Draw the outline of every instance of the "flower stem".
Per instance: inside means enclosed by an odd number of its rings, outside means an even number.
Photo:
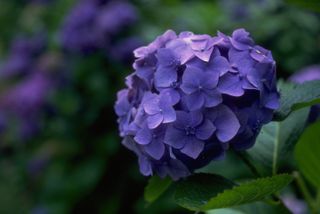
[[[256,168],[244,154],[240,152],[235,152],[238,157],[243,161],[250,170],[252,173],[253,174],[257,177],[261,177],[261,176],[257,169]]]
[[[246,155],[240,152],[235,152],[238,157],[247,165],[250,170],[257,178],[262,177],[261,175],[256,168],[246,156]],[[280,205],[289,212],[291,212],[290,211],[284,203],[282,199],[276,194],[272,194],[271,196],[271,200],[264,201],[268,204],[276,205]]]
[[[315,205],[316,205],[304,181],[299,172],[295,171],[294,173],[293,171],[293,175],[300,190],[308,205],[312,213],[316,214],[317,213],[317,209]]]
[[[315,206],[316,210],[319,210],[320,208],[320,187],[317,191],[316,199],[315,202]]]

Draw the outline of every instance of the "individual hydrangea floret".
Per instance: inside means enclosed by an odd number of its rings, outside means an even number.
[[[255,44],[249,33],[242,29],[235,30],[231,37],[220,32],[214,37],[207,35],[196,35],[191,32],[183,32],[178,35],[170,29],[147,46],[141,47],[134,51],[136,59],[133,65],[135,71],[126,78],[127,88],[119,91],[115,107],[119,125],[120,135],[124,138],[123,144],[138,156],[141,173],[146,176],[157,174],[161,177],[170,176],[175,180],[190,175],[194,170],[204,166],[213,160],[223,158],[227,149],[241,150],[248,149],[253,145],[261,127],[272,119],[273,112],[278,106],[279,97],[276,87],[276,81],[275,62],[272,57],[271,52]]]

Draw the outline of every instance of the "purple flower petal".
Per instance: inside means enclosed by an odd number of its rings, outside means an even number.
[[[196,56],[197,57],[202,60],[206,62],[208,62],[210,58],[213,51],[213,47],[210,48],[206,50],[196,51],[194,53]]]
[[[145,112],[150,115],[156,114],[160,112],[159,103],[159,99],[157,95],[150,93],[146,93],[144,97],[144,101],[143,106]]]
[[[269,93],[271,94],[266,94],[262,97],[264,97],[264,99],[262,99],[262,105],[267,108],[272,109],[274,110],[279,108],[280,105],[279,100],[279,94],[277,93]]]
[[[202,93],[201,92],[198,92],[188,95],[185,96],[186,103],[189,110],[192,111],[198,110],[202,108],[205,102],[205,99]]]
[[[193,51],[185,41],[181,40],[174,40],[170,42],[166,45],[166,48],[168,48],[172,49],[174,53],[178,56],[180,56],[180,63],[183,64],[184,64],[192,58],[194,57],[194,55]]]
[[[228,60],[225,57],[221,56],[216,56],[210,63],[210,67],[209,65],[208,71],[213,72],[219,74],[219,76],[221,76],[228,72],[230,67]]]
[[[200,85],[200,81],[199,76],[202,77],[203,75],[203,71],[195,67],[187,67],[185,71],[184,72],[182,79],[182,84],[180,88],[187,94],[190,94],[196,91]]]
[[[172,50],[167,48],[162,48],[158,50],[156,55],[158,60],[158,65],[162,66],[163,67],[175,67],[180,64],[178,59]]]
[[[170,159],[168,165],[171,167],[168,169],[168,173],[172,178],[174,180],[178,180],[180,178],[185,177],[191,174],[188,168],[180,161],[176,159]]]
[[[159,126],[163,121],[163,115],[160,113],[156,113],[158,114],[153,114],[155,115],[148,116],[147,121],[148,127],[151,129],[153,129]]]
[[[237,29],[239,30],[235,30],[232,35],[232,38],[230,39],[232,46],[239,50],[246,50],[250,48],[253,44],[253,40],[249,37],[249,33],[243,29]]]
[[[238,51],[234,49],[230,49],[228,54],[229,56],[230,65],[237,68],[242,74],[246,74],[250,73],[253,67],[254,63],[254,62],[249,55],[249,52],[247,51]]]
[[[181,152],[194,159],[198,158],[198,157],[203,150],[204,148],[204,142],[201,141],[194,138],[187,138],[187,141],[185,145],[181,151]]]
[[[149,144],[144,147],[146,152],[152,157],[157,160],[160,160],[164,154],[165,150],[165,147],[162,141],[158,139],[156,140],[154,140]]]
[[[212,123],[212,122],[206,119],[197,129],[196,132],[196,137],[201,140],[206,140],[210,138],[216,129],[216,128]]]
[[[255,46],[250,52],[250,56],[257,61],[260,62],[265,63],[274,61],[273,60],[273,59],[270,51],[260,46]]]
[[[177,129],[172,126],[169,126],[166,131],[165,137],[164,140],[165,143],[173,147],[173,148],[180,149],[184,146],[186,142],[185,141],[185,135],[184,131],[180,130]]]
[[[134,138],[134,139],[137,143],[142,145],[146,145],[150,143],[152,139],[152,134],[151,130],[150,130],[146,127],[144,127],[139,130]]]
[[[183,111],[176,111],[177,116],[177,120],[175,121],[174,126],[180,129],[185,129],[185,127],[195,127],[199,125],[202,121],[203,120],[203,116],[201,112],[199,111],[193,111],[188,113]]]
[[[204,106],[207,107],[213,107],[218,105],[223,101],[222,98],[221,93],[214,89],[212,90],[205,90],[205,94],[206,94],[205,98],[205,102]]]
[[[217,109],[213,109],[213,111],[217,111],[217,116],[214,122],[216,126],[217,130],[216,131],[217,138],[222,142],[226,142],[231,140],[237,133],[240,127],[240,123],[235,115],[231,110],[231,109],[224,105],[220,105]]]
[[[220,78],[218,86],[218,89],[221,93],[229,95],[238,97],[243,95],[244,94],[244,90],[242,89],[242,85],[240,84],[240,80],[238,76],[237,75],[226,73],[228,74],[226,74]]]
[[[207,89],[212,89],[216,87],[218,83],[219,77],[219,73],[211,72],[205,72],[203,78],[202,77],[201,83],[202,87],[203,87]]]
[[[152,169],[151,165],[149,161],[146,157],[142,156],[139,156],[139,163],[141,175],[142,174],[146,176],[152,175]]]
[[[171,100],[171,104],[173,104],[173,105],[178,103],[180,100],[180,94],[177,90],[172,88],[167,88],[169,89],[163,89],[165,90],[161,91],[169,97],[166,98]]]
[[[168,107],[162,110],[164,111],[162,112],[163,116],[163,123],[167,123],[174,122],[176,119],[176,114],[175,110],[171,107]]]
[[[155,73],[154,79],[154,83],[157,88],[165,87],[169,87],[172,83],[177,81],[177,73],[175,70],[175,69],[163,67],[159,67]]]

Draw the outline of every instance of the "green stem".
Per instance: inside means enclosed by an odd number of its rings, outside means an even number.
[[[317,209],[315,205],[315,203],[304,181],[299,172],[295,171],[294,173],[293,171],[293,175],[300,190],[308,205],[311,211],[311,213],[315,214],[317,213]]]
[[[276,175],[277,173],[277,166],[278,156],[279,142],[280,126],[276,126],[276,132],[275,137],[276,135],[276,141],[274,145],[273,155],[272,168],[272,175]]]
[[[243,161],[250,170],[254,176],[255,175],[257,177],[261,177],[261,176],[257,169],[256,168],[245,155],[246,154],[244,154],[240,152],[235,152],[238,157]]]
[[[315,202],[315,206],[316,210],[320,210],[320,187],[317,191],[316,199]]]
[[[262,177],[256,168],[247,157],[246,155],[240,152],[235,152],[238,157],[242,160],[254,175],[259,178],[260,177]],[[271,200],[269,201],[265,201],[265,203],[274,205],[278,205],[281,204],[281,206],[290,212],[290,211],[279,196],[276,194],[272,194],[271,196]]]

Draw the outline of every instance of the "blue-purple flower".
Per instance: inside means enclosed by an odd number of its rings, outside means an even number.
[[[147,123],[149,128],[152,129],[156,128],[162,123],[168,123],[172,122],[176,120],[176,113],[173,107],[174,103],[171,98],[170,93],[160,93],[159,95],[145,92],[145,95],[143,104],[143,108],[147,115]]]
[[[7,134],[14,138],[18,137],[25,141],[37,134],[41,128],[41,121],[42,117],[46,112],[48,105],[47,99],[53,88],[57,87],[58,80],[62,75],[57,75],[56,71],[61,70],[61,65],[59,55],[55,54],[46,53],[46,35],[42,32],[30,37],[20,37],[13,40],[8,56],[3,63],[0,68],[1,77],[3,88],[0,94],[0,110],[5,122],[5,127],[8,131],[4,134]],[[10,135],[14,132],[14,136]]]
[[[205,143],[204,141],[209,139],[212,135],[216,129],[214,125],[213,125],[211,121],[203,117],[202,113],[198,111],[189,112],[189,113],[182,111],[177,111],[177,117],[176,121],[169,126],[165,135],[164,142],[169,145],[176,149],[180,149],[182,153],[183,153],[195,159],[196,159],[203,150]]]
[[[14,39],[12,43],[10,48],[9,53],[3,64],[0,68],[0,76],[5,78],[12,77],[16,75],[23,75],[27,74],[31,72],[32,66],[37,59],[41,53],[43,53],[46,47],[46,35],[43,33],[39,33],[34,36],[30,38],[22,37],[18,37]]]
[[[75,7],[71,9],[70,13],[66,18],[63,24],[60,34],[60,41],[64,49],[69,52],[76,53],[82,53],[86,54],[98,51],[103,52],[109,57],[126,62],[133,57],[132,51],[140,45],[141,41],[137,38],[131,37],[127,40],[122,41],[120,34],[126,31],[126,29],[134,24],[138,19],[138,13],[135,7],[127,1],[108,1],[86,0],[82,0],[77,3]]]
[[[201,109],[203,107],[212,107],[216,106],[222,102],[222,98],[221,93],[218,92],[217,87],[218,82],[219,78],[219,74],[212,72],[204,72],[200,69],[196,67],[187,67],[184,72],[182,79],[181,89],[186,95],[185,97],[187,106],[190,111]]]
[[[228,149],[242,150],[249,148],[253,145],[261,127],[272,119],[273,111],[278,107],[279,97],[276,87],[275,63],[272,57],[271,52],[255,44],[249,33],[242,29],[237,29],[230,37],[219,32],[217,36],[213,37],[206,35],[196,35],[191,32],[183,32],[178,35],[174,31],[169,30],[148,45],[134,50],[136,60],[133,66],[135,72],[128,76],[126,80],[127,89],[121,90],[118,94],[115,110],[118,116],[120,135],[124,137],[123,144],[138,156],[141,173],[147,176],[157,174],[161,177],[167,176],[178,179],[189,175],[196,169],[204,166],[213,160],[223,157]]]

